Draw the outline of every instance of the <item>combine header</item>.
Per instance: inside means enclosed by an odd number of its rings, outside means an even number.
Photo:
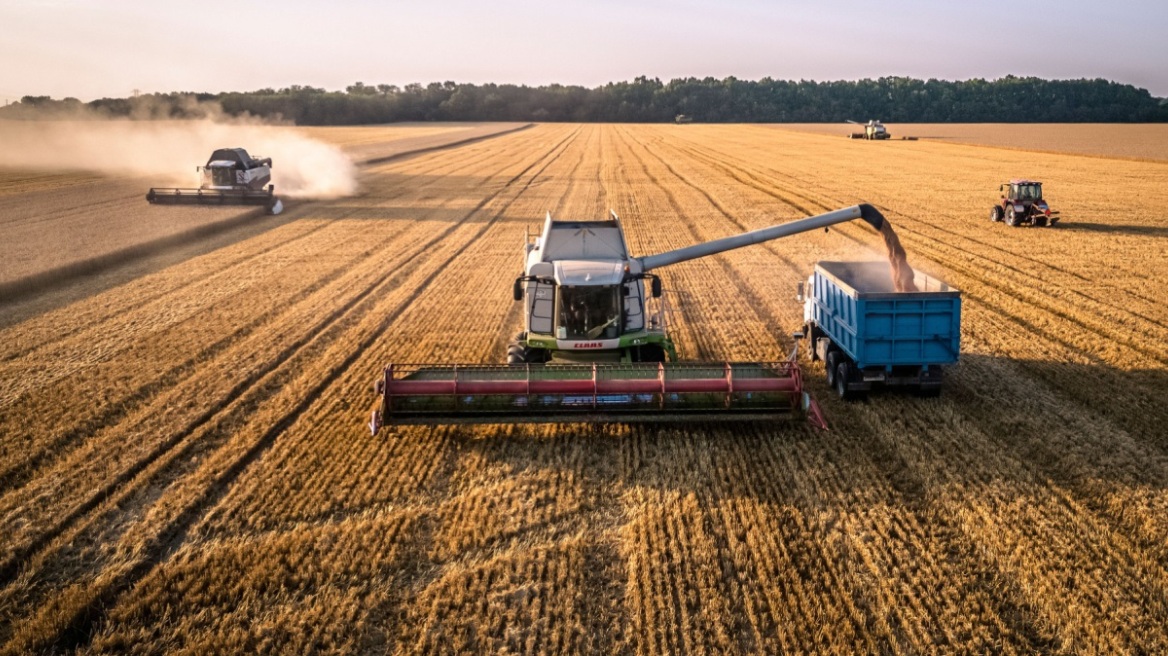
[[[244,148],[224,148],[213,151],[205,166],[195,169],[203,175],[200,188],[151,188],[146,196],[147,201],[153,204],[184,205],[242,205],[263,206],[269,214],[279,214],[283,208],[282,203],[274,194],[274,185],[270,185],[272,160],[268,158],[253,159]]]
[[[603,221],[558,221],[547,215],[541,236],[524,242],[524,273],[514,281],[514,300],[524,303],[525,329],[508,348],[508,365],[389,365],[374,386],[381,400],[368,425],[374,434],[385,424],[616,422],[652,422],[769,419],[797,414],[824,428],[822,413],[805,391],[795,349],[783,362],[677,362],[676,350],[668,328],[669,308],[654,269],[860,218],[879,230],[885,221],[876,209],[865,204],[650,256],[630,257],[621,223],[615,214]]]

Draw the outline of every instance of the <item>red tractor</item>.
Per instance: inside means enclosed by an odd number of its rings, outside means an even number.
[[[1029,224],[1040,227],[1053,225],[1059,221],[1058,212],[1052,212],[1042,196],[1042,182],[1027,180],[1013,180],[1000,186],[1000,201],[991,209],[990,217],[993,222],[1005,221],[1010,226]]]

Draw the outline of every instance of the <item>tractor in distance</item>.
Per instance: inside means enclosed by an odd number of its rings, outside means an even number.
[[[1038,181],[1015,179],[1000,185],[1000,200],[990,211],[991,222],[1004,222],[1010,226],[1015,227],[1027,224],[1039,227],[1052,226],[1059,221],[1059,213],[1051,210],[1048,204],[1043,198],[1042,183]]]

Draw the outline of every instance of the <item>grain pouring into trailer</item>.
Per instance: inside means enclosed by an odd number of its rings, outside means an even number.
[[[470,365],[456,364],[388,365],[374,387],[382,399],[368,426],[374,434],[384,424],[603,422],[767,419],[800,414],[822,426],[819,409],[805,392],[795,350],[782,362],[678,362],[662,281],[653,271],[666,266],[861,218],[884,234],[892,229],[873,206],[864,204],[649,256],[631,257],[620,220],[615,214],[603,221],[559,221],[547,215],[541,236],[524,244],[524,272],[515,282],[514,299],[524,304],[524,329],[508,348],[508,365]]]

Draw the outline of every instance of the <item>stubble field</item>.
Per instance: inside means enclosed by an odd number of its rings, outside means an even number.
[[[208,239],[170,245],[126,264],[1,302],[0,336],[0,652],[545,653],[1160,653],[1168,651],[1168,309],[1168,163],[931,142],[870,143],[764,126],[539,125],[500,136],[363,165],[357,196],[293,204],[279,217],[258,216]],[[856,405],[837,401],[822,383],[822,366],[803,359],[832,429],[824,433],[802,424],[402,428],[371,438],[365,428],[374,377],[387,362],[500,362],[522,319],[509,294],[525,226],[536,228],[544,214],[592,220],[614,209],[622,218],[635,255],[649,254],[862,202],[874,203],[893,222],[913,265],[964,290],[963,353],[939,400],[884,393]],[[878,258],[879,236],[859,222],[665,269],[682,359],[781,359],[802,320],[793,289],[819,259]],[[987,220],[998,183],[1010,177],[1039,178],[1064,221],[1052,229],[1011,229]],[[25,191],[15,182],[1,196],[36,221],[39,177]],[[374,129],[337,131],[337,143],[368,150],[380,140]],[[117,220],[106,208],[78,203],[74,210],[95,225]]]

